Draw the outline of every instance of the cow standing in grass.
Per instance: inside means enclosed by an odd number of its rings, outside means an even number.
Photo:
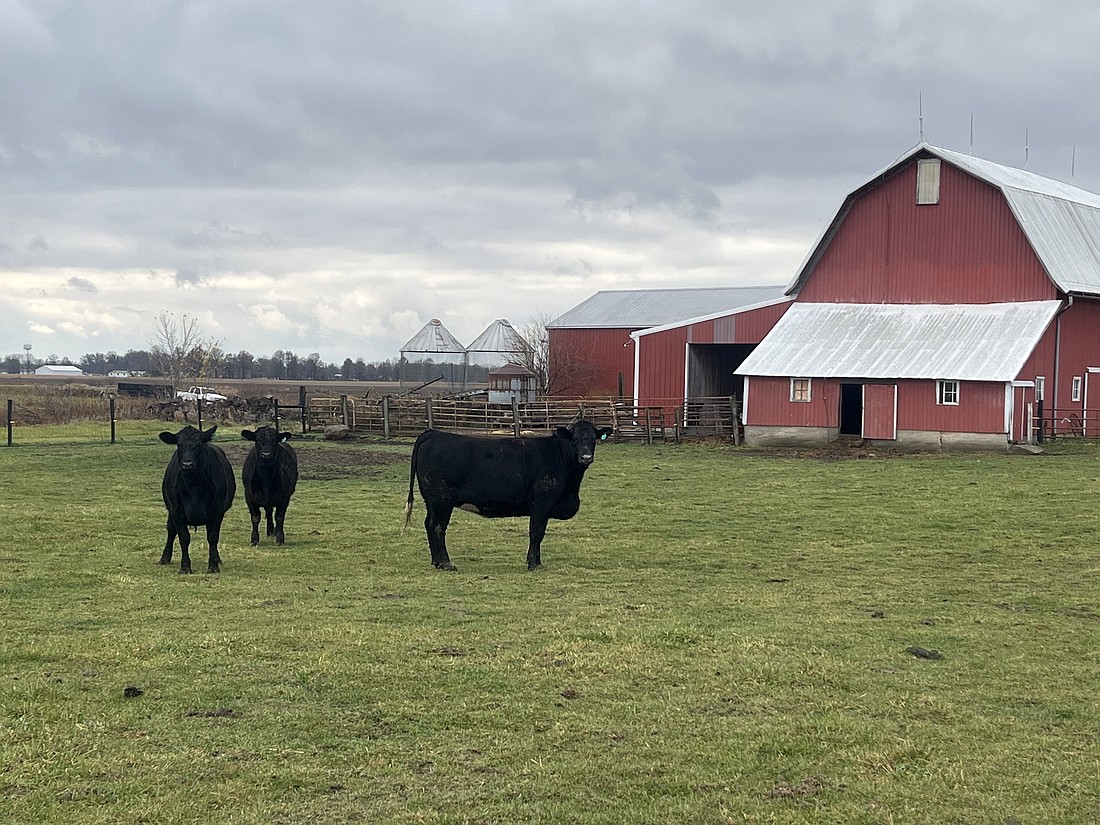
[[[167,537],[160,564],[171,564],[174,542],[178,535],[181,553],[180,574],[192,573],[189,547],[191,538],[190,527],[205,525],[209,552],[208,573],[220,572],[220,558],[218,547],[222,522],[234,499],[236,484],[231,465],[220,447],[210,443],[217,429],[216,425],[205,431],[188,426],[176,433],[162,432],[159,437],[164,443],[174,445],[176,449],[166,469],[162,484],[163,500],[168,511]]]
[[[274,536],[277,546],[285,543],[284,526],[285,514],[298,480],[298,464],[295,450],[285,442],[290,438],[290,433],[281,433],[268,425],[254,431],[243,430],[241,436],[254,444],[246,457],[242,473],[244,492],[252,523],[251,546],[259,544],[259,525],[261,507],[265,511],[267,536]]]
[[[550,437],[522,438],[469,437],[429,429],[417,438],[412,453],[409,490],[405,513],[405,526],[410,522],[414,499],[413,486],[417,482],[427,510],[425,525],[432,562],[437,569],[454,571],[446,546],[446,530],[455,507],[489,518],[529,516],[528,570],[541,567],[541,544],[549,519],[571,519],[580,508],[579,491],[585,472],[594,459],[595,445],[612,434],[609,428],[598,429],[586,420],[576,420],[567,427],[559,427]]]

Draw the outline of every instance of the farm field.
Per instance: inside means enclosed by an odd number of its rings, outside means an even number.
[[[805,458],[712,445],[601,445],[582,489],[582,510],[571,522],[551,522],[543,546],[544,569],[526,572],[526,520],[490,521],[457,512],[447,536],[457,574],[431,568],[417,494],[412,529],[401,533],[411,443],[297,441],[303,477],[286,519],[287,545],[248,546],[250,523],[240,490],[222,533],[222,573],[185,576],[158,564],[166,521],[158,485],[172,449],[156,440],[157,422],[134,422],[121,443],[63,443],[47,428],[0,452],[0,591],[4,603],[0,657],[0,823],[546,823],[1094,823],[1100,821],[1100,556],[1097,551],[1100,448],[1059,442],[1043,455],[950,455]],[[239,473],[247,443],[227,426],[216,436]],[[202,530],[191,547],[196,570],[206,569]]]

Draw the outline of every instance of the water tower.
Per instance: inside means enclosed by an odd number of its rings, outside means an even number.
[[[31,357],[32,343],[26,343],[22,346],[25,352],[25,373],[32,373],[31,364]]]

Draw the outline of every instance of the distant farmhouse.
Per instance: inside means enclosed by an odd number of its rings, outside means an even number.
[[[1002,448],[1032,439],[1040,425],[1048,432],[1100,435],[1100,266],[1100,195],[1024,171],[921,142],[848,195],[788,286],[773,297],[734,310],[714,302],[712,312],[640,325],[625,303],[601,318],[575,323],[585,303],[550,324],[551,360],[591,352],[592,388],[602,392],[621,390],[640,404],[678,407],[687,399],[730,391],[740,400],[747,444],[817,445],[847,436],[884,444],[924,448]]]

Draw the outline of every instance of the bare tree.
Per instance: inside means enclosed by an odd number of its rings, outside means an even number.
[[[572,347],[564,343],[558,343],[552,348],[549,327],[555,316],[544,312],[537,312],[520,328],[520,333],[529,346],[523,357],[523,365],[536,374],[539,394],[576,395],[584,394],[586,385],[595,376],[595,368],[587,352],[578,347]]]
[[[155,318],[150,344],[151,363],[154,370],[171,378],[173,384],[181,384],[184,378],[196,377],[202,379],[222,360],[223,356],[218,341],[204,338],[197,319],[186,314],[179,317],[163,309]]]

